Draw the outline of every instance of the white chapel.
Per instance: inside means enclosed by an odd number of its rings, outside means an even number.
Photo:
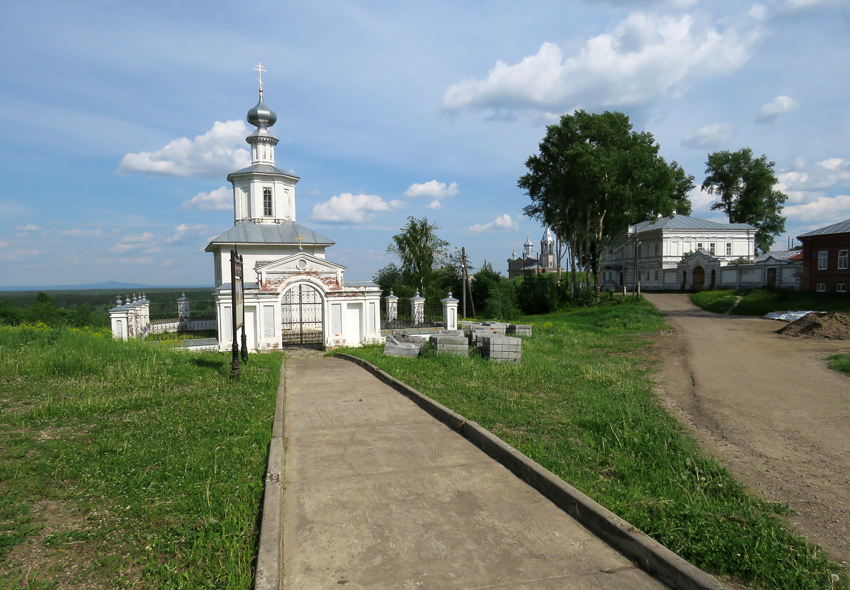
[[[326,260],[325,249],[335,244],[332,240],[296,222],[296,185],[300,178],[276,167],[274,153],[278,140],[270,130],[277,120],[277,114],[264,104],[262,83],[260,79],[259,101],[247,114],[247,121],[256,128],[246,139],[251,148],[252,162],[250,166],[229,174],[227,179],[233,186],[234,226],[210,242],[205,250],[214,256],[215,288],[219,351],[229,351],[232,344],[231,251],[235,249],[243,257],[245,328],[248,350],[255,351],[279,349],[286,344],[316,344],[324,347],[353,346],[380,342],[380,289],[373,282],[344,281],[345,266]]]

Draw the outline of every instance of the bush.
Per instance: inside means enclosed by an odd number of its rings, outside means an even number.
[[[517,290],[515,284],[510,279],[503,279],[499,281],[491,284],[482,314],[496,320],[509,321],[519,317],[521,314],[517,301]]]
[[[560,299],[560,296],[556,282],[555,274],[527,274],[519,286],[517,295],[520,308],[524,314],[528,315],[552,313],[557,310]]]

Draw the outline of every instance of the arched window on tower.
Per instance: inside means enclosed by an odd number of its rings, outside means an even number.
[[[263,188],[263,200],[264,216],[269,217],[273,216],[272,192],[271,188]]]

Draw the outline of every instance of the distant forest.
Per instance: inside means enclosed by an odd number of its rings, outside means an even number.
[[[0,292],[0,324],[13,325],[42,322],[50,326],[109,327],[109,317],[108,310],[116,305],[117,294],[111,290],[68,290],[64,291],[12,291]],[[149,289],[144,292],[145,296],[150,302],[151,320],[177,318],[177,299],[184,294],[190,299],[190,312],[192,318],[215,318],[213,287],[180,289],[176,288]],[[132,297],[133,293],[122,293],[121,298],[124,302],[128,295]]]

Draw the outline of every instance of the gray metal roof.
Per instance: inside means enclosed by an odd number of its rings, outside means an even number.
[[[769,251],[756,257],[755,262],[765,260],[770,257],[772,257],[777,260],[787,260],[795,255],[800,253],[800,250],[783,250],[779,251]]]
[[[798,238],[815,236],[818,235],[824,235],[835,234],[850,233],[850,219],[844,221],[805,233],[798,236]]]
[[[280,169],[274,166],[266,164],[259,164],[257,165],[253,165],[231,173],[227,176],[228,180],[233,176],[256,173],[257,174],[280,175],[296,179],[300,179],[300,177]]]
[[[676,215],[673,217],[664,217],[647,221],[641,222],[635,225],[638,233],[659,229],[692,230],[755,230],[756,228],[748,224],[742,223],[723,223],[682,215]]]
[[[286,221],[279,223],[258,223],[248,220],[239,222],[231,229],[211,241],[205,251],[211,251],[211,247],[215,244],[264,244],[315,245],[330,246],[336,244],[332,240],[293,221]],[[304,239],[299,240],[299,236]]]

